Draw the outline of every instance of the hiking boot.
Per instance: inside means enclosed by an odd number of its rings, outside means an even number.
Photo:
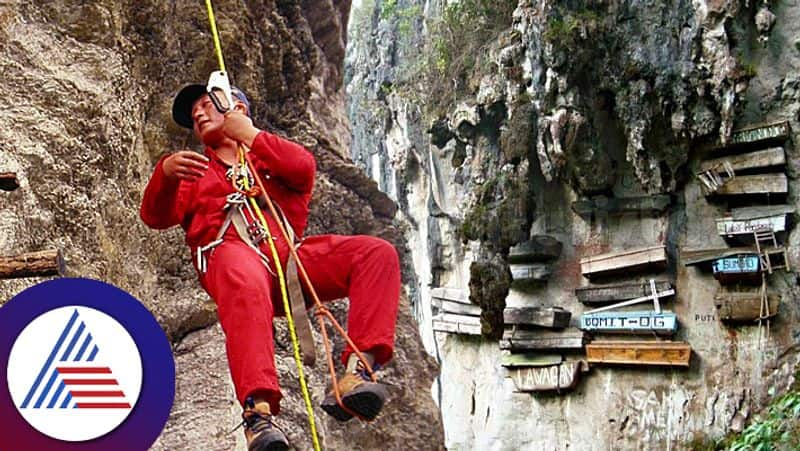
[[[349,372],[339,379],[338,386],[342,401],[345,407],[365,419],[371,421],[378,415],[388,397],[388,391],[384,384],[373,382],[362,363],[358,362],[357,368],[353,371]],[[332,389],[323,401],[321,407],[330,415],[342,422],[350,420],[353,416],[342,408],[337,402],[335,393]]]
[[[247,398],[245,411],[242,415],[248,449],[248,451],[283,451],[289,449],[288,441],[284,433],[277,428],[273,423],[269,405],[268,403],[262,401],[257,403],[251,398]]]

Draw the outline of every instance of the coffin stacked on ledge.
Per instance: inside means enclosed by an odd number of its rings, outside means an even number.
[[[439,313],[433,316],[433,330],[437,331],[457,334],[476,335],[481,335],[481,327],[480,320],[481,308],[469,301],[469,293],[465,290],[439,287],[431,289],[432,305]]]
[[[530,240],[513,247],[509,251],[508,261],[514,288],[523,288],[540,285],[549,279],[551,272],[551,263],[561,255],[563,244],[553,237],[546,235],[537,235],[530,238]]]
[[[568,391],[576,387],[582,374],[589,371],[589,366],[585,360],[574,360],[568,361],[560,354],[538,354],[528,353],[526,354],[504,354],[502,358],[502,364],[507,370],[518,392],[555,392],[560,393]]]

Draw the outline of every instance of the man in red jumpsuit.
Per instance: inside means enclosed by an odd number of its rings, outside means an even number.
[[[201,284],[217,304],[219,319],[225,334],[228,362],[237,397],[244,409],[243,417],[249,450],[287,449],[286,437],[272,425],[272,415],[278,415],[281,396],[274,359],[272,317],[284,314],[279,284],[272,263],[263,260],[254,246],[248,245],[232,226],[220,233],[225,222],[230,196],[235,192],[230,177],[236,178],[238,145],[244,145],[271,198],[279,207],[296,236],[301,237],[306,227],[316,167],[314,156],[302,146],[252,126],[247,96],[234,87],[234,109],[223,115],[215,108],[203,85],[188,85],[180,91],[173,104],[173,118],[181,126],[192,129],[205,146],[205,156],[187,149],[165,155],[157,164],[144,193],[140,215],[145,224],[155,229],[164,229],[180,224],[186,233],[186,242],[191,249]],[[392,358],[400,285],[399,259],[395,248],[386,241],[368,236],[319,235],[302,238],[298,254],[321,300],[326,301],[347,297],[350,301],[347,325],[348,335],[370,363],[382,366]],[[386,388],[366,377],[362,364],[348,347],[342,357],[348,368],[339,384],[345,406],[362,417],[372,420],[378,413],[386,398]],[[351,418],[329,395],[323,403],[323,409],[341,421]],[[286,264],[289,251],[287,242],[279,236],[275,241],[282,263]],[[280,235],[276,219],[264,211],[272,235]],[[263,255],[271,256],[266,239],[255,243]],[[246,216],[252,226],[256,218]]]

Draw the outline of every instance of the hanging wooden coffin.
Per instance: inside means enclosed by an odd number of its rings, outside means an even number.
[[[651,288],[649,282],[640,282],[642,283],[593,286],[575,289],[576,296],[581,303],[589,305],[607,303],[643,297],[651,294]],[[657,292],[664,292],[670,290],[672,287],[671,283],[666,281],[656,281],[656,288]]]
[[[666,267],[667,259],[665,246],[659,245],[616,252],[586,257],[580,260],[582,273],[585,277],[589,278],[623,272],[627,273],[636,270],[651,268],[657,268],[662,269]]]
[[[571,312],[558,307],[542,308],[535,307],[509,308],[504,309],[504,323],[507,325],[514,325],[535,326],[551,328],[564,328],[568,326],[571,318]]]
[[[740,291],[732,292],[720,290],[715,296],[715,305],[718,310],[718,314],[721,321],[735,323],[754,323],[760,319],[764,319],[772,317],[776,315],[778,311],[780,303],[780,295],[771,293],[767,295],[767,303],[763,305],[761,293],[759,289],[748,291]]]
[[[508,258],[509,263],[525,263],[546,261],[556,259],[561,255],[563,244],[553,237],[546,235],[535,235],[525,242],[510,248]]]
[[[771,145],[779,145],[787,140],[791,132],[790,126],[787,120],[775,123],[753,126],[735,130],[728,141],[727,147],[734,147],[752,149],[759,149],[767,147]]]
[[[545,282],[549,279],[551,272],[549,265],[542,263],[525,263],[521,264],[510,264],[509,267],[512,277],[512,281],[516,284],[532,284]]]
[[[432,318],[432,327],[434,331],[447,332],[447,333],[471,335],[481,335],[481,329],[480,318],[476,316],[471,316],[444,313],[436,315]]]
[[[701,163],[701,171],[711,170],[727,163],[729,167],[735,171],[779,166],[783,166],[786,161],[783,147],[775,147],[764,150],[729,156],[705,161]]]
[[[648,334],[653,333],[661,335],[672,335],[676,332],[678,324],[676,314],[671,312],[635,311],[627,312],[604,312],[580,315],[580,328],[585,331],[607,333],[641,333]]]
[[[743,220],[736,220],[731,217],[718,218],[716,221],[718,234],[722,236],[745,235],[752,235],[754,231],[771,230],[774,232],[782,232],[786,230],[787,214],[779,214],[779,215]]]
[[[761,266],[760,257],[756,254],[742,254],[735,256],[720,258],[714,261],[712,267],[713,273],[715,278],[724,284],[738,283],[742,282],[749,283],[761,283]]]
[[[667,341],[595,341],[585,346],[588,363],[606,364],[635,365],[670,366],[677,366],[688,367],[691,355],[691,349],[688,343]]]
[[[574,327],[570,327],[560,331],[554,331],[543,329],[517,329],[519,328],[506,329],[500,344],[501,349],[516,351],[535,350],[562,349],[582,349],[586,341],[586,336],[584,332]]]
[[[432,306],[446,313],[450,313],[474,316],[480,316],[481,312],[481,308],[477,305],[473,304],[469,301],[469,296],[467,291],[458,289],[437,287],[430,290]]]
[[[748,175],[737,176],[729,180],[715,191],[714,194],[721,195],[737,195],[770,194],[786,194],[788,191],[788,180],[785,174],[781,173],[774,173],[770,174]]]
[[[664,212],[671,203],[671,199],[669,195],[654,195],[650,196],[621,198],[598,196],[589,199],[585,199],[573,202],[572,207],[573,211],[580,216],[584,217],[599,216],[612,216],[628,214],[639,214],[651,216],[655,216]]]
[[[508,370],[509,376],[512,380],[518,392],[545,392],[554,391],[559,392],[571,390],[577,385],[580,379],[580,373],[588,371],[588,364],[583,361],[565,361],[556,365],[520,368],[513,368]]]

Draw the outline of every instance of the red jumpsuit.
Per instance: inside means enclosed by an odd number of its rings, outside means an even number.
[[[284,314],[279,284],[276,278],[268,272],[255,252],[240,239],[234,228],[230,227],[224,237],[224,242],[208,253],[208,272],[199,275],[201,284],[217,304],[219,320],[226,336],[226,347],[229,365],[238,400],[243,404],[248,396],[261,397],[268,401],[274,414],[278,414],[281,395],[275,366],[272,318]],[[383,364],[392,358],[400,285],[399,259],[395,248],[383,239],[367,236],[318,235],[306,237],[297,252],[321,300],[328,301],[349,296],[350,302],[347,325],[348,334],[359,349],[373,354],[377,364]],[[197,248],[214,240],[225,219],[226,196],[234,191],[225,174],[229,166],[208,148],[209,170],[195,182],[168,179],[164,174],[162,157],[144,192],[140,215],[145,224],[157,230],[180,224],[186,232],[186,241],[194,256]],[[316,167],[313,155],[300,145],[262,131],[253,142],[250,156],[272,199],[281,209],[298,236],[302,236],[306,227]],[[284,266],[289,252],[287,242],[281,237],[275,240]],[[275,237],[281,235],[276,220],[265,212],[271,233]],[[272,257],[265,240],[261,245],[262,253]],[[342,357],[345,362],[352,350],[348,348]]]

